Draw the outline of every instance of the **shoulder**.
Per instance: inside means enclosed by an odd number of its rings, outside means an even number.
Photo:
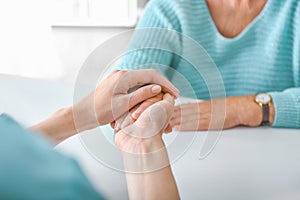
[[[199,10],[197,8],[206,0],[197,0],[199,1],[191,0],[150,0],[146,7],[141,19],[141,23],[139,23],[139,27],[145,27],[145,26],[149,27],[149,22],[152,23],[156,22],[162,24],[160,27],[175,29],[175,30],[180,31],[181,23],[185,21],[187,16],[188,17],[197,15]],[[151,24],[150,25],[152,28]]]
[[[172,29],[178,30],[180,26],[180,21],[176,13],[178,12],[178,0],[150,0],[148,4],[146,6],[139,22],[138,27],[138,28],[153,27]]]
[[[158,8],[165,9],[166,12],[180,10],[188,9],[195,5],[200,4],[206,0],[197,0],[199,1],[191,0],[151,0],[147,5],[146,9],[147,8]],[[170,9],[172,10],[169,10]]]

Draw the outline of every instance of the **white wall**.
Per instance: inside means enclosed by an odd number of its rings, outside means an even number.
[[[62,66],[63,70],[63,75],[58,79],[65,81],[71,82],[75,80],[77,73],[85,60],[90,53],[103,42],[108,39],[115,35],[125,31],[129,30],[129,28],[53,28],[52,32],[53,36],[55,49]]]
[[[0,73],[17,75],[27,77],[46,79],[58,80],[66,82],[73,82],[79,69],[89,54],[100,44],[114,35],[130,29],[121,27],[117,28],[93,27],[50,27],[51,21],[49,18],[51,10],[50,8],[51,0],[25,0],[5,0],[0,2]],[[148,0],[138,0],[139,7],[143,7]]]

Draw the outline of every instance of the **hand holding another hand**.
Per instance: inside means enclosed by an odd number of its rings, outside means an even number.
[[[30,128],[34,131],[44,133],[55,141],[59,142],[79,132],[112,122],[119,118],[133,108],[145,101],[146,103],[140,105],[146,109],[147,105],[147,100],[161,93],[168,93],[178,98],[179,91],[165,78],[156,71],[151,69],[148,70],[117,71],[113,71],[106,79],[101,82],[93,92],[74,105],[60,110],[55,113],[47,119]],[[137,89],[132,92],[130,91],[133,89]]]
[[[167,92],[177,97],[179,92],[167,79],[154,70],[150,69],[150,70],[117,71],[112,72],[96,89],[96,90],[77,104],[73,106],[76,123],[76,126],[80,131],[92,128],[109,123],[117,119],[137,105],[157,95],[162,92]],[[133,88],[138,88],[132,92],[129,91]]]
[[[170,119],[173,113],[174,105],[174,98],[169,94],[164,94],[163,99],[154,103],[144,110],[141,114],[138,119],[134,120],[125,120],[121,118],[119,119],[122,123],[120,129],[116,130],[115,137],[115,142],[118,147],[123,151],[131,153],[148,153],[152,151],[158,150],[164,146],[162,139],[162,134],[165,129],[168,125]],[[131,115],[126,115],[127,118]],[[117,120],[116,123],[120,123]]]

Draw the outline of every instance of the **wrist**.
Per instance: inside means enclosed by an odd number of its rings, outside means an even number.
[[[239,106],[241,108],[239,114],[240,124],[242,125],[254,127],[256,126],[260,126],[263,117],[262,114],[262,108],[254,101],[255,97],[255,95],[245,95],[247,96],[242,96]]]
[[[255,102],[255,96],[257,95],[245,95],[247,96],[243,96],[241,101],[240,102],[239,107],[241,108],[239,114],[240,124],[243,125],[256,127],[254,126],[260,126],[263,120],[263,115],[262,108],[259,104]],[[275,112],[274,110],[274,106],[272,102],[270,102],[269,105],[269,120],[270,126],[274,121]]]
[[[165,146],[163,139],[162,141],[162,138],[160,133],[157,137],[156,135],[154,138],[147,139],[143,141],[145,142],[140,143],[142,144],[141,147],[142,153],[150,153],[158,151],[166,147]]]
[[[160,133],[150,138],[141,138],[130,136],[126,133],[125,134],[122,130],[117,133],[116,134],[115,138],[115,142],[118,147],[123,153],[136,154],[146,154],[158,151],[163,148],[165,148],[165,145],[163,141]]]
[[[74,122],[73,117],[73,111],[72,107],[67,107],[56,112],[51,116],[47,119],[37,124],[30,128],[31,130],[42,133],[49,137],[53,140],[57,142],[60,142],[77,133]]]
[[[166,167],[170,165],[167,150],[164,143],[162,139],[147,139],[147,141],[142,141],[137,145],[132,145],[130,146],[130,150],[122,150],[122,154],[124,163],[124,168],[126,172],[135,173],[143,173],[152,172]]]

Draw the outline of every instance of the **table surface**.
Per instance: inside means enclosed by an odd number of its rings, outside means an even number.
[[[294,129],[279,129],[264,127],[252,128],[241,127],[218,132],[188,132],[174,133],[165,138],[168,147],[174,174],[182,199],[229,200],[235,199],[252,200],[275,200],[280,199],[293,200],[300,199],[300,130]],[[0,75],[0,113],[8,113],[24,125],[29,126],[45,118],[58,109],[73,104],[73,86],[49,81],[29,79],[5,75]],[[111,129],[107,127],[101,127],[70,138],[55,147],[56,149],[77,159],[84,171],[96,188],[103,193],[110,199],[124,199],[127,195],[126,183],[124,174],[104,164],[100,159],[115,159],[111,141]],[[199,159],[203,143],[211,147],[218,135],[222,134],[216,145],[208,156],[203,159]],[[107,148],[103,148],[102,144],[111,146]],[[103,134],[98,134],[100,130]]]

